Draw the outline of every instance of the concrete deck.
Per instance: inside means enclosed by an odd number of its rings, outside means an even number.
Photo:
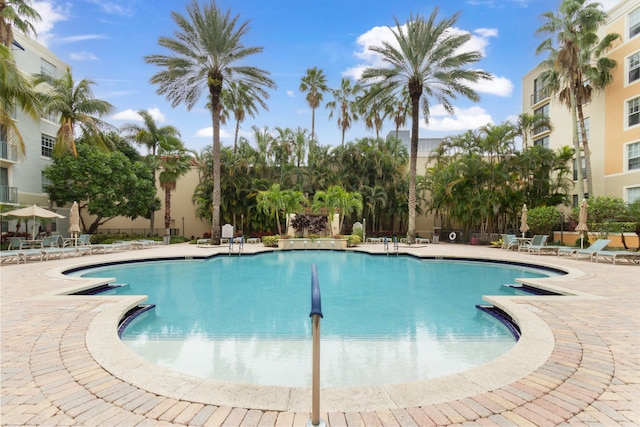
[[[640,426],[640,265],[596,263],[553,256],[540,256],[483,247],[443,244],[400,246],[400,251],[425,256],[488,258],[537,263],[564,269],[568,276],[534,281],[539,286],[556,289],[571,296],[490,298],[518,321],[524,334],[513,350],[484,366],[455,375],[403,385],[342,389],[323,389],[321,400],[322,417],[330,426],[377,426],[450,425],[483,426],[569,425]],[[206,256],[229,251],[227,247],[204,248],[185,244],[15,265],[1,266],[1,392],[0,425],[165,425],[288,426],[305,425],[310,415],[310,390],[255,387],[197,379],[152,365],[131,352],[118,340],[115,325],[124,312],[141,301],[135,297],[89,297],[64,295],[70,291],[96,284],[60,274],[70,266],[129,259]],[[263,250],[262,244],[244,245],[245,254]],[[363,244],[360,249],[381,252],[383,244]]]

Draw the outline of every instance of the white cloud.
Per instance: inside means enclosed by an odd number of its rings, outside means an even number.
[[[103,39],[108,38],[104,35],[96,34],[87,34],[85,35],[81,35],[66,37],[60,37],[55,40],[57,44],[68,44],[80,42],[88,40]]]
[[[70,14],[70,10],[71,8],[69,4],[54,4],[57,2],[50,0],[37,0],[32,3],[33,8],[39,13],[42,19],[34,24],[35,29],[37,34],[36,39],[46,47],[54,35],[53,29],[57,22],[65,21]]]
[[[88,0],[89,2],[99,6],[103,11],[109,14],[116,15],[128,16],[132,14],[133,8],[129,1],[124,1],[92,0]]]
[[[480,93],[490,94],[502,97],[510,97],[513,91],[514,86],[510,79],[504,77],[492,76],[492,80],[481,80],[475,83],[468,84],[471,88]]]
[[[99,59],[96,55],[90,52],[84,51],[80,52],[71,53],[70,55],[70,59],[72,60],[79,61],[98,61]]]
[[[213,136],[213,127],[205,127],[207,128],[202,128],[197,131],[196,130],[195,136],[198,137],[203,137],[212,138]],[[233,138],[233,134],[232,134],[224,129],[220,129],[220,138]]]
[[[441,105],[436,105],[431,110],[429,125],[426,125],[422,119],[420,125],[421,128],[433,131],[465,131],[471,129],[476,129],[489,123],[493,123],[491,116],[482,108],[478,106],[474,106],[467,109],[454,108],[454,114],[450,116]]]
[[[121,121],[143,122],[142,117],[138,114],[137,110],[128,109],[122,111],[115,114],[111,117],[112,120]],[[150,108],[146,110],[157,123],[162,123],[166,121],[166,116],[157,108]]]
[[[287,96],[292,98],[295,97],[295,92],[292,90],[287,90],[286,92]]]

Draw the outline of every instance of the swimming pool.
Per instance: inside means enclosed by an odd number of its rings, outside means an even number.
[[[116,277],[116,282],[129,284],[108,293],[146,295],[155,308],[134,320],[123,333],[122,340],[131,349],[154,363],[196,376],[236,382],[267,385],[306,386],[310,384],[311,321],[309,317],[311,263],[317,264],[323,301],[322,342],[322,386],[359,386],[407,382],[443,376],[485,363],[508,351],[515,343],[515,338],[501,322],[477,309],[484,295],[512,295],[518,291],[502,286],[518,277],[544,277],[552,274],[526,267],[486,263],[427,260],[402,256],[375,256],[358,253],[319,251],[302,251],[238,257],[221,256],[206,260],[155,262],[112,266],[74,273],[86,277]]]

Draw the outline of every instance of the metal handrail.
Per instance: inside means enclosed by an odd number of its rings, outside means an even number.
[[[321,299],[319,283],[316,264],[312,264],[311,277],[311,309],[310,316],[313,322],[313,344],[312,367],[312,405],[311,418],[307,424],[309,426],[325,426],[326,424],[320,417],[320,319],[323,317],[321,305]]]

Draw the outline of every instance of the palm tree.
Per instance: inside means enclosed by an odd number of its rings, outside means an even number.
[[[362,197],[360,193],[354,192],[348,192],[341,186],[336,185],[329,187],[327,191],[318,191],[314,196],[313,208],[316,212],[322,209],[327,209],[328,228],[333,231],[331,225],[334,213],[337,211],[339,215],[339,223],[338,234],[341,230],[343,225],[345,215],[349,214],[355,210],[358,215],[362,212]]]
[[[315,110],[323,102],[323,93],[328,91],[327,81],[323,71],[316,67],[306,69],[306,75],[301,80],[299,90],[303,92],[307,92],[306,99],[310,108],[312,109],[312,116],[311,139],[316,142],[315,127]]]
[[[369,93],[370,98],[395,94],[399,99],[403,88],[407,88],[411,102],[412,124],[411,136],[408,208],[408,239],[412,244],[415,240],[416,192],[416,173],[420,103],[422,99],[422,109],[427,125],[430,117],[429,98],[433,98],[442,104],[446,111],[452,114],[454,109],[451,101],[460,95],[477,102],[480,97],[467,84],[490,78],[487,72],[463,68],[481,59],[481,53],[477,51],[466,51],[461,49],[471,38],[470,34],[451,31],[458,18],[458,13],[447,19],[436,22],[438,8],[435,9],[427,20],[419,16],[410,18],[403,27],[395,17],[396,29],[391,28],[398,46],[384,41],[382,46],[373,46],[369,49],[380,54],[390,67],[365,69],[362,77],[366,81],[371,81],[381,84]]]
[[[76,125],[80,128],[89,141],[104,149],[108,148],[111,144],[108,138],[103,132],[111,126],[99,118],[111,113],[115,107],[106,101],[94,98],[91,86],[96,83],[91,80],[85,79],[75,82],[71,71],[68,67],[66,73],[59,79],[43,74],[38,75],[34,81],[35,87],[44,83],[43,93],[39,94],[42,100],[44,114],[60,115],[58,135],[54,149],[54,154],[61,155],[70,151],[77,158],[75,139]]]
[[[331,109],[329,116],[330,120],[332,118],[335,110],[339,110],[337,122],[338,126],[341,130],[342,134],[341,145],[344,146],[345,134],[347,130],[351,127],[353,121],[358,119],[357,97],[362,90],[362,87],[357,83],[352,85],[350,80],[342,77],[340,89],[331,91],[334,98],[334,100],[327,103],[325,107]]]
[[[153,175],[153,181],[155,187],[157,166],[156,158],[156,154],[161,142],[170,138],[175,139],[180,138],[180,132],[173,126],[167,126],[159,127],[154,119],[147,110],[141,110],[137,112],[143,118],[144,126],[136,124],[125,124],[121,129],[128,140],[137,144],[145,146],[150,150]],[[155,212],[151,209],[150,216],[150,234],[153,235],[155,224]]]
[[[25,143],[12,117],[12,110],[17,106],[35,120],[39,117],[40,104],[32,85],[23,75],[17,67],[11,53],[10,49],[4,45],[0,45],[0,139],[7,142],[12,145],[17,145],[21,154],[26,155]]]
[[[282,236],[281,226],[279,217],[281,212],[284,212],[285,208],[285,196],[280,188],[280,184],[274,184],[267,190],[259,191],[257,195],[257,208],[266,214],[270,214],[274,216],[278,227],[278,234]]]
[[[158,85],[157,92],[166,96],[173,107],[184,103],[189,111],[195,106],[206,90],[210,98],[210,109],[213,127],[213,170],[212,243],[219,244],[221,231],[220,222],[220,115],[222,110],[221,93],[232,82],[242,83],[252,95],[256,95],[263,99],[269,98],[265,88],[275,88],[275,84],[264,70],[247,65],[244,61],[251,55],[262,52],[263,47],[247,47],[241,42],[249,29],[247,22],[239,23],[239,16],[231,17],[230,12],[222,13],[214,1],[201,7],[197,0],[193,0],[187,7],[187,17],[172,11],[172,18],[179,28],[174,38],[160,37],[159,44],[172,52],[167,55],[161,54],[146,56],[145,61],[163,69],[151,77],[151,82]]]
[[[546,22],[537,30],[535,34],[549,36],[537,47],[537,53],[548,52],[548,57],[541,63],[545,70],[542,75],[542,81],[552,92],[557,94],[560,101],[570,109],[573,127],[573,142],[578,166],[577,169],[578,199],[585,197],[581,164],[582,152],[578,133],[581,128],[587,178],[588,194],[592,195],[590,156],[582,111],[582,104],[590,100],[593,88],[602,89],[612,80],[611,71],[616,64],[613,60],[603,57],[603,54],[619,36],[615,34],[607,34],[601,41],[597,34],[598,28],[606,22],[607,15],[600,7],[600,3],[592,3],[587,0],[563,0],[557,15],[552,12],[547,12],[542,15]]]
[[[247,114],[253,118],[257,112],[256,102],[258,102],[262,108],[267,109],[266,103],[259,93],[254,93],[243,83],[231,81],[227,89],[224,89],[221,95],[223,108],[232,112],[236,121],[233,152],[237,151],[238,136],[241,122],[243,122]]]
[[[549,117],[543,114],[536,114],[522,113],[518,115],[516,124],[515,125],[516,134],[521,137],[522,143],[522,151],[526,150],[528,147],[528,141],[529,137],[534,130],[540,128],[546,128],[550,130],[553,130]]]
[[[191,155],[189,155],[189,151],[185,149],[182,142],[176,138],[163,138],[160,143],[159,158],[159,166],[161,171],[159,175],[159,182],[161,187],[165,192],[165,232],[164,243],[169,245],[170,237],[171,215],[171,191],[176,190],[177,180],[188,172],[193,164]]]
[[[17,28],[18,30],[26,35],[35,34],[35,29],[33,23],[41,20],[41,16],[31,5],[31,0],[0,0],[0,44],[6,47],[10,47],[14,40],[13,31],[13,27]]]

